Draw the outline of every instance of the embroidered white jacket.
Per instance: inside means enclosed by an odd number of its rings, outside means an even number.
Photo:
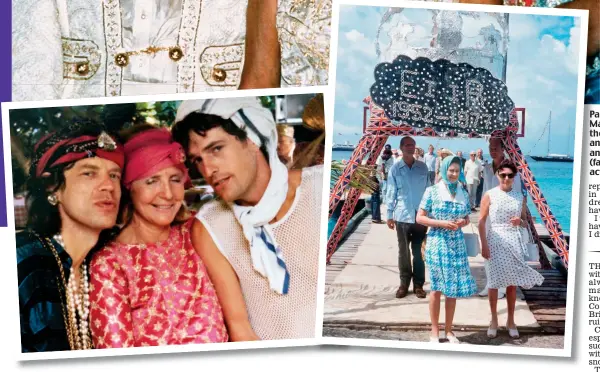
[[[13,0],[13,101],[188,92],[237,89],[243,64],[247,0]],[[281,86],[326,85],[329,59],[329,42],[331,15],[331,0],[279,0],[277,22],[281,51]],[[125,66],[121,57],[124,53],[128,56]],[[147,49],[153,47],[159,48],[153,53]],[[181,50],[181,55],[170,53]]]

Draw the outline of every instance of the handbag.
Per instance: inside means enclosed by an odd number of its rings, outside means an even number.
[[[532,239],[527,228],[521,228],[521,235],[522,241],[524,245],[524,257],[526,261],[533,261],[538,262],[540,260],[538,246]]]
[[[466,245],[467,251],[467,255],[470,257],[477,257],[479,254],[481,250],[479,236],[473,232],[469,233],[463,233]],[[473,231],[473,228],[471,224],[471,228]]]

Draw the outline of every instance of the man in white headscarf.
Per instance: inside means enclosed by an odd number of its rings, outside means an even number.
[[[331,11],[331,0],[95,0],[15,0],[13,4],[12,53],[12,101],[196,92],[203,91],[321,85],[327,84]]]
[[[193,242],[206,265],[218,295],[242,290],[252,328],[261,339],[311,338],[315,336],[315,320],[319,258],[321,207],[323,184],[323,166],[307,167],[302,170],[289,170],[279,159],[277,152],[277,131],[272,113],[255,98],[232,98],[226,99],[184,101],[179,107],[172,135],[186,150],[189,163],[197,168],[219,198],[203,206],[197,215],[192,230]]]

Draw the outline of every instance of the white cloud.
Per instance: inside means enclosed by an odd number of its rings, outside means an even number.
[[[577,75],[579,65],[577,62],[579,58],[580,36],[581,28],[579,24],[579,20],[576,20],[575,24],[569,31],[570,36],[567,44],[554,38],[553,36],[546,34],[541,39],[539,49],[541,60],[560,62],[569,73]],[[556,69],[557,67],[555,62],[554,65],[549,67]]]
[[[336,83],[336,87],[335,91],[336,99],[343,99],[347,97],[348,93],[351,89],[351,87],[347,84],[343,82],[339,81],[337,82]]]
[[[532,17],[524,15],[517,15],[515,14],[510,16],[509,26],[510,38],[511,41],[524,40],[530,40],[537,37],[538,33],[538,26]]]
[[[345,36],[347,40],[354,42],[361,42],[365,40],[366,40],[366,38],[363,33],[360,32],[355,29],[345,33]]]
[[[367,75],[373,81],[373,70],[375,66],[375,63],[370,63],[362,58],[360,58],[354,55],[350,55],[345,58],[346,65],[345,72],[349,73],[348,77],[355,81],[362,81]]]
[[[360,105],[357,101],[351,100],[347,102],[347,106],[352,109],[356,109],[360,107]]]
[[[375,45],[374,40],[371,40],[362,33],[355,29],[344,33],[345,39],[351,43],[347,44],[347,49],[355,52],[359,52],[363,54],[368,57],[372,58],[376,56],[375,51]]]
[[[580,40],[580,36],[581,29],[580,24],[580,20],[576,17],[575,24],[571,29],[570,32],[569,46],[567,48],[567,67],[573,73],[577,74],[578,70],[578,65],[577,61],[579,56]]]
[[[537,74],[535,77],[535,81],[544,85],[545,89],[552,90],[556,89],[560,87],[561,83],[555,80],[547,78],[546,76]]]

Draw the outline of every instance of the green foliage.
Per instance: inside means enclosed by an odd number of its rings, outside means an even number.
[[[377,187],[377,183],[371,178],[375,176],[375,169],[373,166],[359,165],[354,172],[350,182],[350,187],[358,189],[365,193],[372,194]],[[331,170],[331,183],[332,187],[336,183],[343,173],[344,170],[347,165],[339,161],[332,161]]]
[[[146,123],[162,127],[170,127],[174,122],[177,110],[182,101],[165,101],[161,102],[151,102],[99,105],[67,107],[51,107],[27,109],[16,109],[10,111],[11,146],[13,153],[12,163],[13,167],[13,185],[15,192],[22,189],[28,170],[28,160],[32,155],[34,145],[46,134],[61,127],[66,122],[76,118],[82,118],[103,122],[109,131],[116,132],[137,124]],[[263,106],[274,112],[276,103],[274,95],[259,97]]]

